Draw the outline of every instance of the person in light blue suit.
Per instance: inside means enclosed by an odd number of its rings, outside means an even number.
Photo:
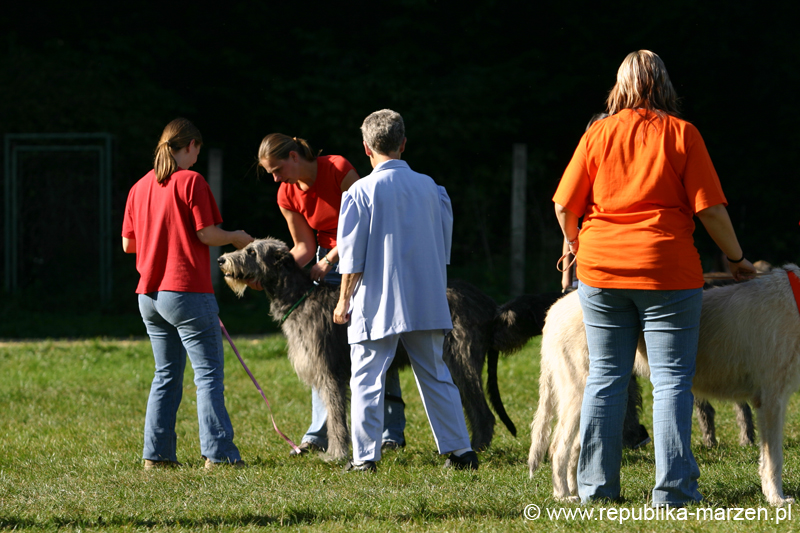
[[[348,471],[376,471],[381,455],[380,445],[386,372],[392,362],[398,342],[402,341],[408,353],[439,453],[449,455],[445,467],[478,469],[478,457],[471,448],[459,393],[442,358],[444,338],[452,325],[446,294],[447,275],[446,268],[450,258],[453,218],[450,200],[444,188],[439,186],[428,176],[414,172],[400,157],[406,144],[403,118],[397,113],[388,109],[369,114],[361,127],[365,151],[374,172],[355,183],[343,194],[337,235],[342,279],[340,297],[334,312],[334,322],[348,325],[348,340],[351,346],[351,422],[353,458],[344,469]]]

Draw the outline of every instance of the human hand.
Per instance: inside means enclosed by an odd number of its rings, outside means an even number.
[[[310,274],[313,281],[321,282],[325,277],[329,271],[333,268],[333,265],[328,264],[324,259],[312,266]]]
[[[342,325],[347,324],[350,318],[349,306],[349,302],[345,300],[340,299],[337,303],[336,307],[334,310],[333,317],[334,323]]]
[[[569,241],[567,242],[568,246],[568,251],[574,256],[576,256],[578,251],[579,246],[579,242],[578,237],[577,235],[573,241]]]
[[[757,272],[755,268],[747,259],[743,259],[741,262],[735,263],[729,262],[729,267],[735,281],[744,281],[752,279],[755,277]]]
[[[238,250],[243,248],[255,240],[255,239],[248,234],[242,230],[239,230],[231,232],[231,242]]]

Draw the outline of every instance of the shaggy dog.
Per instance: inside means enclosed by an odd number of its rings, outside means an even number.
[[[692,391],[699,398],[712,397],[751,402],[756,409],[761,451],[759,467],[763,493],[770,504],[777,506],[795,501],[782,493],[782,448],[785,411],[790,396],[800,385],[800,316],[787,273],[800,271],[796,265],[789,264],[757,279],[744,283],[711,289],[704,292],[696,370]],[[570,294],[557,302],[548,312],[542,340],[539,403],[532,425],[532,442],[528,459],[531,476],[540,464],[549,441],[554,408],[559,415],[550,450],[553,467],[554,496],[560,499],[574,499],[577,492],[576,470],[580,446],[578,436],[580,409],[588,368],[588,350],[578,294]],[[649,375],[644,344],[640,339],[634,370],[638,375]]]
[[[349,431],[347,424],[347,403],[350,374],[350,348],[348,344],[346,326],[334,325],[332,318],[339,294],[339,288],[324,284],[314,285],[308,273],[296,264],[285,243],[274,238],[258,239],[241,250],[221,256],[218,262],[228,284],[240,297],[247,287],[245,280],[257,280],[271,300],[270,312],[273,319],[280,322],[288,344],[288,356],[299,378],[308,385],[318,390],[328,409],[328,457],[336,460],[348,456]],[[466,282],[450,282],[447,293],[454,328],[445,338],[444,359],[459,390],[471,434],[471,446],[478,451],[488,447],[493,437],[495,418],[486,402],[481,378],[484,361],[488,353],[488,393],[493,406],[511,433],[516,436],[516,429],[504,409],[497,385],[497,363],[499,351],[513,351],[522,347],[530,337],[525,335],[531,327],[536,332],[536,316],[529,316],[529,308],[537,307],[525,299],[501,311],[493,300]],[[407,364],[407,356],[400,342],[395,362]],[[523,315],[514,310],[518,307],[523,308]]]

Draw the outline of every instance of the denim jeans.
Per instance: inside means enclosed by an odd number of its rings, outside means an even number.
[[[188,354],[195,376],[201,454],[214,462],[234,462],[240,459],[239,451],[233,442],[234,432],[223,398],[224,357],[217,303],[213,294],[163,291],[139,296],[139,308],[150,339],[155,360],[155,373],[149,396],[145,421],[143,458],[156,461],[176,461],[176,414],[182,398],[184,371]]]
[[[382,436],[383,442],[390,441],[405,445],[404,430],[405,425],[404,406],[397,368],[390,368],[386,375],[384,411],[384,430]],[[327,412],[324,402],[319,395],[317,390],[312,388],[312,422],[306,433],[302,438],[302,442],[309,442],[326,449],[328,444],[327,433]],[[341,284],[341,274],[338,273],[338,264],[324,277],[327,283],[337,286]],[[316,257],[318,263],[330,250],[318,247]]]
[[[580,430],[581,448],[578,467],[578,492],[583,503],[600,498],[617,499],[620,495],[620,471],[622,451],[622,431],[627,402],[627,387],[630,379],[640,332],[644,331],[653,387],[653,421],[656,467],[656,480],[652,495],[652,504],[678,506],[702,500],[697,481],[700,473],[690,448],[693,402],[691,390],[695,367],[703,289],[678,290],[672,291],[593,288],[581,282],[578,290],[584,317],[590,360],[590,367],[581,409]]]

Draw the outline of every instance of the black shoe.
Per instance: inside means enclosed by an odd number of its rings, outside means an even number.
[[[452,468],[458,470],[463,470],[467,469],[478,470],[479,462],[477,455],[474,451],[470,451],[458,456],[451,454],[444,464],[444,468]]]
[[[298,447],[299,451],[294,449],[290,450],[290,456],[294,456],[305,455],[312,451],[315,452],[324,452],[325,450],[319,446],[313,443],[305,441],[301,443]]]
[[[381,450],[384,451],[396,450],[406,447],[406,442],[400,443],[393,441],[387,441],[389,440],[383,442],[381,446]]]
[[[348,461],[344,468],[344,472],[356,472],[358,471],[374,473],[377,471],[377,464],[373,461],[366,461],[360,465],[355,465],[352,461]]]

